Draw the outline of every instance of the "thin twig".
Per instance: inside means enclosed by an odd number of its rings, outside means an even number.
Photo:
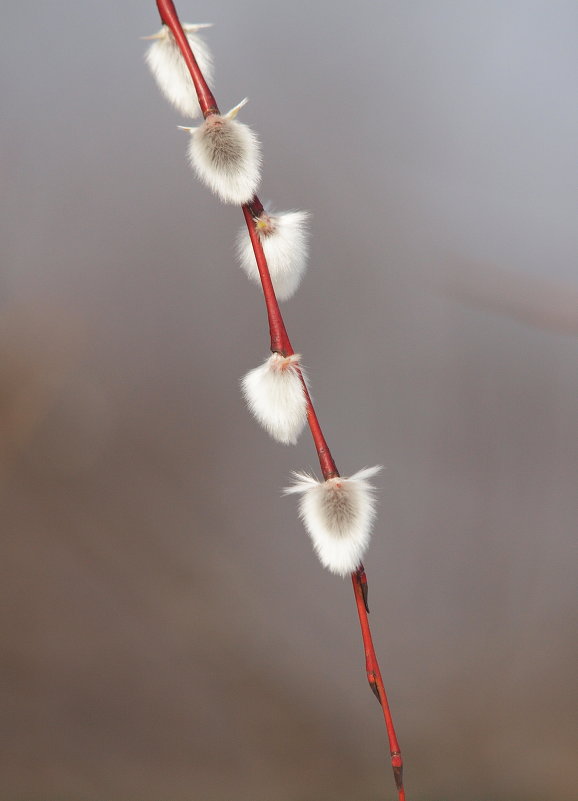
[[[403,785],[403,763],[369,626],[367,600],[367,580],[364,569],[361,564],[351,575],[360,623],[365,655],[367,676],[371,688],[381,704],[389,741],[391,760],[399,801],[406,801]],[[242,209],[254,252],[262,286],[269,324],[272,351],[288,356],[294,353],[275,294],[263,248],[255,226],[255,220],[264,209],[256,195],[249,203],[244,205]],[[162,22],[170,28],[188,67],[196,90],[200,107],[204,117],[219,113],[218,105],[198,65],[182,27],[172,0],[156,0]],[[325,480],[340,476],[322,431],[303,376],[299,371],[307,402],[307,418],[323,475]]]
[[[363,565],[358,568],[352,575],[352,580],[361,629],[366,661],[366,671],[370,688],[381,704],[389,741],[391,763],[398,792],[399,801],[405,801],[405,792],[403,786],[403,763],[400,749],[396,735],[387,697],[373,643],[368,617],[369,612],[368,603],[368,590],[367,579]]]

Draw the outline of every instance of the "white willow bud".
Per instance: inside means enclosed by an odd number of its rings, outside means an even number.
[[[284,490],[285,494],[301,493],[300,516],[311,539],[315,550],[323,566],[334,573],[343,576],[354,571],[359,565],[369,545],[371,530],[376,513],[375,489],[367,480],[381,470],[381,465],[370,468],[364,468],[348,478],[338,477],[321,482],[312,475],[294,472],[295,483]]]
[[[289,211],[275,214],[262,213],[255,223],[256,229],[263,247],[277,299],[283,301],[291,298],[297,289],[306,270],[308,254],[308,231],[307,226],[309,213],[305,211]],[[250,238],[245,226],[239,232],[237,238],[237,252],[241,266],[252,281],[261,283]]]
[[[168,26],[164,25],[157,33],[144,39],[154,40],[145,55],[146,61],[161,91],[170,103],[174,105],[185,117],[194,118],[200,115],[200,109],[195,88],[189,70],[171,31]],[[213,62],[211,53],[207,45],[196,33],[199,29],[211,27],[211,24],[186,24],[182,26],[200,69],[207,83],[211,84],[213,79]]]
[[[256,135],[248,126],[234,119],[240,109],[248,101],[245,99],[225,115],[210,115],[198,128],[181,128],[191,133],[190,143],[188,153],[190,163],[200,180],[219,196],[223,202],[242,205],[252,199],[259,185],[261,161],[260,146]]]
[[[284,444],[295,444],[307,421],[307,406],[305,393],[297,368],[299,364],[300,356],[296,354],[286,357],[274,352],[261,366],[252,370],[241,379],[242,392],[251,413],[273,438]]]

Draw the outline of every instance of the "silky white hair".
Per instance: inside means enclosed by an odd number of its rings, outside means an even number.
[[[324,567],[335,574],[343,576],[354,571],[359,565],[369,545],[372,525],[376,514],[375,488],[367,481],[381,470],[381,466],[362,469],[350,477],[337,477],[321,482],[315,476],[304,473],[294,472],[294,484],[284,490],[285,494],[301,494],[299,509],[300,516],[312,541],[314,549]]]
[[[145,59],[161,91],[172,105],[184,116],[193,119],[199,116],[201,112],[193,82],[189,70],[171,31],[168,26],[164,25],[154,37],[144,37],[154,40],[145,55]],[[212,85],[214,71],[212,55],[207,45],[196,32],[202,28],[210,27],[209,24],[186,24],[182,26],[198,64],[207,82]]]
[[[288,211],[274,214],[263,213],[255,222],[257,232],[259,236],[267,262],[276,296],[279,301],[290,299],[296,291],[306,270],[308,255],[308,227],[309,211]],[[236,246],[237,253],[241,266],[251,280],[260,285],[260,278],[250,238],[246,226],[238,231]]]
[[[246,125],[234,119],[240,108],[248,101],[245,99],[225,115],[211,115],[197,128],[183,128],[191,133],[188,155],[190,163],[200,180],[221,198],[223,202],[241,205],[250,201],[257,190],[260,180],[261,157],[259,140],[253,131]]]
[[[241,387],[245,400],[250,411],[256,419],[274,439],[284,444],[295,444],[307,421],[307,402],[302,382],[296,368],[299,366],[300,356],[296,354],[286,357],[274,352],[263,364],[247,373],[241,380]]]

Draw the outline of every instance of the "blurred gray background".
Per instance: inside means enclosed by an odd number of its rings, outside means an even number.
[[[6,3],[0,55],[3,117],[1,138],[0,453],[1,552],[0,797],[1,801],[379,801],[395,797],[382,719],[367,683],[351,585],[321,570],[297,516],[295,500],[280,496],[291,470],[317,466],[309,436],[287,449],[268,439],[243,408],[237,380],[268,354],[263,300],[235,263],[232,246],[242,213],[222,205],[196,182],[185,162],[186,137],[143,64],[144,36],[160,27],[154,2]],[[343,474],[380,462],[380,517],[366,562],[375,639],[406,763],[406,785],[410,801],[565,801],[576,798],[576,534],[578,515],[578,348],[576,39],[578,8],[575,2],[251,2],[178,2],[183,21],[216,23],[206,35],[217,61],[216,94],[223,110],[250,96],[241,118],[257,130],[264,144],[263,198],[277,207],[312,211],[312,264],[299,293],[283,307],[294,347],[305,355],[321,422]]]

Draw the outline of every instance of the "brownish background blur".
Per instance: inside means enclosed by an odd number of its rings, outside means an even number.
[[[0,801],[375,801],[394,797],[380,712],[366,684],[351,586],[319,568],[291,501],[279,495],[292,469],[316,466],[308,436],[293,449],[276,446],[251,420],[239,399],[238,378],[266,357],[268,342],[262,299],[234,262],[233,243],[241,212],[220,204],[196,182],[184,162],[186,139],[143,65],[144,36],[160,27],[153,1],[5,5],[0,79],[3,99],[0,342],[1,663],[0,684]],[[217,60],[216,94],[224,110],[249,95],[242,117],[262,136],[265,159],[262,196],[280,207],[312,210],[312,263],[302,289],[284,308],[295,347],[305,355],[322,423],[344,474],[381,461],[379,521],[367,561],[374,632],[406,762],[407,796],[414,801],[566,801],[576,798],[576,534],[578,515],[578,294],[575,166],[578,116],[573,96],[578,8],[574,2],[234,2],[178,3],[184,20],[216,23],[206,35]]]

